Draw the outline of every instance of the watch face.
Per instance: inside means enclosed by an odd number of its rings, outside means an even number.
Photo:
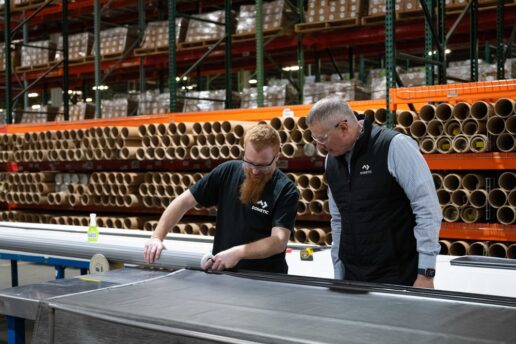
[[[425,270],[425,277],[431,277],[431,278],[435,277],[435,269],[430,269],[430,268]]]

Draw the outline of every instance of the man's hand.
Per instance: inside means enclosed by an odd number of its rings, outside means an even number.
[[[434,289],[434,285],[433,278],[429,278],[418,274],[416,279],[413,285],[413,287],[422,288]]]
[[[243,246],[236,246],[231,248],[224,251],[220,252],[212,258],[207,261],[204,267],[205,270],[221,271],[235,267],[242,258],[243,254]]]
[[[149,264],[153,263],[160,258],[161,253],[163,249],[167,249],[166,248],[163,243],[159,238],[150,238],[146,243],[144,249],[144,257],[145,261]]]

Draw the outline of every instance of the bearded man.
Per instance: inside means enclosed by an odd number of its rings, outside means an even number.
[[[218,271],[229,269],[239,269],[283,273],[287,273],[288,267],[285,258],[286,246],[294,226],[299,196],[296,186],[284,173],[277,169],[277,162],[280,155],[280,135],[268,124],[259,124],[250,128],[246,133],[244,140],[244,160],[229,161],[221,164],[173,201],[163,213],[149,241],[145,244],[144,255],[147,262],[152,263],[159,258],[164,247],[163,240],[169,230],[178,223],[185,213],[197,204],[207,207],[217,206],[216,228],[213,250],[213,258],[209,260],[203,268]]]

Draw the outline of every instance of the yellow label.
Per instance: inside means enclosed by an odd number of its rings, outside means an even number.
[[[483,141],[478,141],[476,142],[475,143],[475,147],[478,148],[484,148],[485,146]]]
[[[87,231],[88,242],[97,242],[98,240],[99,234],[98,227],[96,226],[90,226]]]

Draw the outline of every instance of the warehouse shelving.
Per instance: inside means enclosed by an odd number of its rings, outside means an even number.
[[[497,241],[516,242],[516,225],[505,225],[497,224],[475,223],[471,224],[461,223],[443,223],[441,227],[440,238],[473,240],[488,241]]]
[[[346,48],[350,52],[331,52],[339,60],[347,60],[355,55],[370,56],[381,55],[384,48],[382,44],[385,40],[386,32],[382,21],[373,25],[361,26],[335,30],[331,33],[304,33],[300,36],[287,35],[275,37],[270,43],[263,47],[263,51],[269,54],[291,52],[300,45],[305,63],[316,64],[322,60],[330,61],[327,51],[340,47]],[[138,78],[142,66],[150,79],[160,79],[172,60],[168,51],[161,54],[135,57],[127,55],[117,67],[120,73],[112,78],[113,81]],[[410,19],[403,19],[396,27],[396,44],[400,50],[409,53],[422,50],[423,44],[421,38],[424,33],[424,27],[415,24],[421,17],[414,16]],[[231,56],[240,56],[239,61],[231,61],[231,70],[252,69],[256,68],[256,61],[252,57],[259,49],[254,41],[231,42]],[[478,33],[484,40],[491,41],[496,40],[495,30],[490,30],[497,25],[496,7],[479,8],[481,14],[478,19]],[[225,46],[220,46],[212,52],[200,70],[198,75],[212,75],[225,72],[225,68],[220,68],[227,54]],[[205,54],[206,48],[184,50],[178,49],[174,60],[177,64],[177,76]],[[36,14],[34,10],[12,13],[18,19],[33,15],[31,22],[40,25],[62,11],[62,4],[57,2]],[[69,67],[71,86],[79,86],[86,80],[93,77],[96,66],[92,62]],[[69,16],[91,16],[94,11],[93,1],[81,0],[68,5]],[[136,2],[125,0],[101,0],[99,5],[109,5],[109,10],[120,11],[126,9],[132,9],[127,16],[133,16],[136,22]],[[59,86],[64,68],[57,68],[45,79],[46,87]],[[179,12],[191,12],[196,10],[196,6],[193,2],[171,1],[170,4],[175,3]],[[511,3],[505,5],[505,24],[516,21],[516,7]],[[466,22],[462,22],[456,27],[455,34],[463,35],[456,39],[463,45],[463,36],[469,34],[469,27]],[[273,57],[278,65],[295,64],[299,58],[291,55],[290,57]],[[106,70],[115,66],[117,62],[103,60],[97,69]],[[224,0],[201,4],[204,9],[224,5]],[[455,12],[447,15],[448,22],[446,29],[450,29],[451,21],[456,20],[459,14]],[[25,76],[26,80],[35,80],[40,74],[36,72],[26,72]],[[274,66],[265,58],[264,68],[274,68]],[[125,15],[118,14],[109,19],[115,22]],[[232,5],[238,5],[238,1],[233,1]],[[449,42],[451,47],[457,43]],[[155,14],[156,6],[151,12]]]

